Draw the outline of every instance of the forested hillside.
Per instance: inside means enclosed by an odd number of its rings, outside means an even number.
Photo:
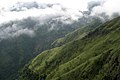
[[[85,22],[77,21],[72,22],[74,23],[68,24],[63,23],[59,20],[54,20],[60,17],[58,17],[52,18],[45,23],[41,25],[39,21],[37,18],[31,17],[21,20],[13,21],[11,21],[0,25],[0,61],[0,79],[9,80],[13,80],[17,74],[20,69],[33,58],[38,54],[43,51],[52,48],[56,46],[51,45],[55,40],[61,38],[61,37],[65,37],[66,34],[68,34],[73,31],[84,26],[85,26],[89,25],[94,24],[100,25],[102,23],[100,19],[96,17],[93,17],[90,21],[88,18],[87,22],[84,18],[81,18],[79,19]],[[93,29],[96,27],[90,26],[90,27],[88,26],[87,29],[89,28]],[[88,22],[90,23],[87,23]],[[7,33],[4,33],[5,32]]]
[[[26,65],[21,71],[19,75],[19,80],[62,80],[119,80],[120,78],[120,44],[119,46],[120,42],[120,17],[119,17],[105,23],[97,28],[91,32],[90,31],[87,35],[80,39],[75,40],[71,42],[55,48],[45,51],[41,53],[35,58],[27,64]]]
[[[100,24],[101,26],[102,22],[99,18],[93,18],[93,20],[88,24],[84,26],[82,26],[75,30],[65,35],[64,37],[60,38],[59,38],[52,43],[52,45],[53,47],[58,46],[60,46],[66,43],[79,39],[83,38],[85,36],[90,32],[96,28],[99,27]]]
[[[118,80],[120,79],[119,75],[120,71],[119,59],[120,45],[119,47],[120,39],[120,4],[119,6],[120,0],[63,0],[0,0],[0,80]]]

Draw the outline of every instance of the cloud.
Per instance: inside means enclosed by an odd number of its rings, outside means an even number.
[[[120,13],[118,12],[114,12],[111,17],[114,18],[118,17],[119,15],[120,17]]]
[[[61,27],[64,27],[61,25],[67,24],[71,24],[74,20],[71,19],[67,20],[69,16],[68,17],[64,16],[60,16],[56,15],[55,17],[55,15],[51,16],[53,15],[49,16],[48,15],[46,16],[34,17],[30,17],[20,20],[11,21],[0,24],[0,41],[3,39],[13,38],[15,37],[19,37],[19,36],[24,34],[30,36],[30,37],[34,37],[36,35],[36,31],[40,28],[46,26],[46,28],[47,26],[46,31],[57,30]]]
[[[17,0],[12,0],[11,4],[11,8],[10,5],[6,2],[6,5],[8,4],[8,6],[5,6],[5,2],[7,0],[4,0],[3,3],[4,5],[0,5],[4,7],[1,7],[0,13],[1,11],[0,19],[0,23],[1,23],[12,20],[20,20],[24,18],[31,17],[38,17],[42,19],[46,18],[47,15],[48,18],[52,16],[52,17],[57,16],[62,16],[67,17],[71,19],[76,20],[80,17],[82,17],[82,13],[86,15],[96,16],[100,16],[101,18],[100,14],[106,13],[105,14],[111,17],[113,13],[120,13],[120,7],[119,5],[120,1],[118,0],[113,0],[115,1],[109,0],[78,0],[80,1],[76,0],[75,1],[61,0],[57,0],[53,1],[47,0],[42,1],[38,0],[24,0],[26,1],[22,0],[21,1]],[[74,6],[71,6],[72,5]]]
[[[33,2],[19,2],[12,6],[12,7],[9,8],[10,9],[10,11],[25,11],[29,9],[33,9],[36,8],[36,9],[45,9],[45,8],[49,8],[53,6],[56,6],[57,7],[57,5],[60,5],[60,4],[50,4],[50,3],[49,4],[45,4],[45,3],[38,3],[34,1]],[[58,7],[59,7],[59,6]]]
[[[10,37],[14,37],[19,36],[23,34],[29,35],[31,37],[35,35],[35,30],[36,30],[42,25],[46,23],[50,24],[50,29],[48,30],[58,29],[55,27],[57,27],[56,23],[68,24],[70,24],[74,22],[75,21],[80,20],[84,22],[83,20],[83,16],[86,17],[86,20],[92,16],[95,16],[100,18],[101,20],[106,21],[110,19],[114,18],[120,15],[120,4],[119,6],[120,0],[82,0],[75,0],[71,1],[65,0],[45,0],[43,1],[39,0],[33,1],[35,0],[20,0],[23,2],[21,2],[18,0],[14,0],[6,2],[5,1],[7,0],[4,0],[2,4],[0,2],[0,23],[5,23],[0,25],[0,38],[5,39]],[[55,23],[53,23],[54,21]]]
[[[33,37],[35,35],[34,30],[31,29],[26,27],[22,27],[18,25],[18,22],[13,22],[15,23],[12,22],[8,22],[10,23],[2,24],[0,27],[0,40],[3,39],[5,39],[13,37],[17,37],[23,34],[25,34],[31,37]]]
[[[101,6],[101,1],[90,1],[92,2],[88,2],[88,7],[87,5],[88,13],[88,14],[92,14],[91,13],[93,9],[94,8],[98,6]]]
[[[23,29],[21,29],[10,35],[13,37],[17,37],[23,34],[27,35],[31,37],[35,36],[34,30],[31,30],[27,28]]]
[[[64,6],[58,3],[51,4],[50,2],[49,4],[47,3],[48,4],[44,3],[30,2],[24,2],[26,3],[22,2],[18,2],[20,3],[16,3],[14,6],[7,8],[9,9],[4,9],[4,12],[2,9],[2,14],[0,16],[0,23],[12,20],[19,20],[29,17],[38,17],[43,20],[47,18],[59,16],[62,16],[67,17],[73,19],[73,20],[78,19],[78,17],[82,16],[82,14],[77,10],[72,9],[64,7]]]
[[[120,0],[113,0],[115,1],[111,0],[103,0],[101,5],[93,8],[92,13],[90,14],[94,15],[98,15],[104,13],[109,16],[109,19],[115,18],[111,16],[115,13],[120,14],[120,4],[119,6]],[[119,15],[118,14],[118,16],[119,16]],[[117,16],[116,15],[116,17],[117,17]]]

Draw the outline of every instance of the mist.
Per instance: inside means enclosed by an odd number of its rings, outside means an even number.
[[[52,21],[56,21],[57,24],[57,21],[62,23],[61,25],[62,27],[62,24],[71,24],[75,22],[76,21],[78,21],[84,17],[87,19],[88,18],[93,17],[91,16],[100,18],[103,22],[105,22],[114,18],[118,17],[120,14],[120,4],[119,6],[120,1],[118,0],[113,0],[115,1],[109,0],[89,0],[83,1],[81,0],[77,2],[76,1],[69,3],[69,1],[64,3],[64,1],[52,2],[45,2],[35,1],[17,2],[11,5],[12,6],[7,6],[3,7],[3,5],[0,9],[0,39],[6,39],[12,37],[17,37],[23,34],[25,34],[31,37],[33,37],[36,35],[35,32],[38,28],[47,23],[51,24],[50,25],[50,27],[48,31],[55,29],[56,25],[51,23]],[[69,5],[72,4],[73,6]],[[82,5],[77,5],[80,4]]]
[[[119,16],[120,12],[120,4],[119,6],[120,1],[118,0],[113,0],[115,1],[109,0],[104,0],[102,1],[98,2],[100,3],[96,3],[100,5],[98,5],[93,8],[92,9],[91,15],[100,16],[100,14],[104,14],[103,13],[107,16],[110,16],[107,18],[112,19]],[[113,17],[114,14],[118,14],[114,16]]]

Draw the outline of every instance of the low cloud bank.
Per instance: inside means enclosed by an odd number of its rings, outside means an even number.
[[[6,39],[11,37],[15,37],[19,36],[23,34],[29,35],[31,37],[35,36],[35,30],[37,30],[40,26],[46,24],[48,21],[51,27],[50,30],[54,29],[56,25],[54,25],[58,22],[60,22],[63,24],[71,24],[75,21],[77,21],[84,17],[87,18],[92,17],[90,16],[98,17],[103,21],[105,22],[106,21],[114,18],[120,16],[120,4],[119,6],[120,0],[113,0],[115,1],[109,0],[97,0],[99,1],[92,0],[92,1],[85,3],[88,5],[84,7],[88,8],[86,10],[82,10],[74,9],[67,7],[63,7],[65,6],[59,3],[40,3],[33,1],[35,2],[19,2],[12,6],[7,8],[1,8],[0,11],[0,24],[1,22],[0,29],[0,39]],[[56,22],[56,23],[53,24],[53,22]]]

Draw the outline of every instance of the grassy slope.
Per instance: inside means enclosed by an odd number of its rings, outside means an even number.
[[[53,42],[52,45],[52,46],[56,47],[54,46],[59,46],[64,45],[64,44],[75,40],[80,39],[86,35],[88,33],[82,30],[86,27],[82,27],[80,28],[79,28],[72,32],[67,34],[67,35],[64,36],[66,37],[60,38],[58,39]]]
[[[47,49],[50,49],[51,47],[51,43],[55,40],[62,37],[66,34],[76,29],[77,28],[78,28],[77,26],[73,28],[72,27],[73,25],[69,26],[71,27],[67,26],[68,25],[61,27],[62,26],[57,26],[61,28],[58,29],[60,30],[54,30],[48,31],[48,30],[50,26],[50,23],[49,25],[47,24],[42,25],[44,26],[39,26],[38,24],[39,30],[38,28],[35,32],[36,35],[33,37],[29,37],[29,36],[24,34],[19,36],[20,37],[11,38],[0,41],[0,80],[14,80],[14,79],[16,76],[18,72],[18,70],[19,70],[23,67],[24,67],[25,64],[41,52]],[[29,25],[29,22],[28,24],[29,20],[27,20],[28,22],[24,22],[24,19],[22,22],[18,21],[18,23],[15,23],[14,20],[12,24],[11,22],[9,23],[5,23],[5,25],[0,25],[2,26],[1,29],[5,27],[10,26],[12,27],[13,23],[18,24],[22,24],[22,26],[27,27],[32,27],[36,26],[32,24],[35,22],[30,20],[31,21]],[[69,29],[67,28],[69,27]]]
[[[101,22],[102,21],[96,18],[94,19],[92,20],[94,21],[90,21],[92,22],[86,25],[87,26],[82,26],[74,31],[69,33],[64,36],[66,37],[60,38],[58,39],[53,42],[52,45],[54,47],[60,46],[72,41],[80,39],[87,35],[87,34],[93,30],[98,26],[103,23]]]
[[[120,44],[119,46],[120,42],[120,18],[117,18],[115,19],[100,26],[100,27],[93,31],[83,38],[82,39],[71,42],[60,47],[57,47],[53,49],[45,51],[32,60],[32,62],[31,62],[23,69],[19,79],[22,80],[38,80],[38,78],[45,80],[119,80],[120,76]]]

